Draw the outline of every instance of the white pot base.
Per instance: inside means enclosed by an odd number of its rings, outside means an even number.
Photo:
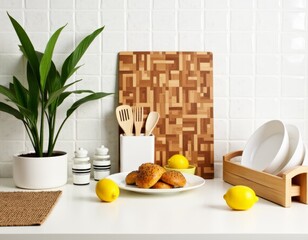
[[[62,155],[49,157],[26,157],[18,155],[14,155],[13,166],[13,179],[16,186],[20,188],[29,189],[43,189],[56,188],[65,185],[67,182],[68,171],[67,162],[67,154],[61,151]]]

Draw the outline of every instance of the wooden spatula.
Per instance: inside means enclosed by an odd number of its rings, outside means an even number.
[[[132,136],[133,124],[133,117],[132,108],[128,105],[121,105],[116,108],[116,114],[117,120],[120,126],[123,130],[126,136]]]

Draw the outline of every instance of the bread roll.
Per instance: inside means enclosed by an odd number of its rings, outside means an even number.
[[[125,180],[126,184],[130,185],[134,185],[136,182],[136,178],[139,172],[140,171],[134,171],[130,172],[126,177]]]
[[[182,173],[178,171],[171,170],[164,173],[161,177],[161,181],[162,181],[168,184],[173,186],[174,187],[184,187],[186,183],[186,180]]]
[[[145,189],[151,188],[154,184],[158,182],[162,175],[165,171],[165,169],[160,166],[156,164],[146,163],[147,164],[142,164],[139,168],[139,172],[136,178],[136,185],[140,188],[147,188]]]
[[[169,189],[174,188],[172,186],[168,184],[161,181],[157,181],[159,182],[155,183],[153,187],[151,188],[156,189]]]
[[[148,168],[154,167],[152,166],[157,164],[151,163],[144,163],[140,165],[138,170],[141,171],[143,171],[147,169]]]

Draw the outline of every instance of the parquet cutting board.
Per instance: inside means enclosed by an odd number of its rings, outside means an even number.
[[[132,106],[137,104],[144,107],[145,115],[145,120],[149,111],[158,111],[161,117],[154,131],[155,139],[155,162],[164,166],[167,162],[168,158],[175,154],[180,153],[186,156],[193,164],[197,165],[196,174],[205,178],[214,178],[214,143],[213,110],[213,65],[212,54],[208,52],[119,52],[119,104],[127,104]]]

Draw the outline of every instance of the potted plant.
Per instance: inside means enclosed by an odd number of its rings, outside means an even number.
[[[0,102],[0,110],[9,114],[15,117],[23,123],[34,150],[34,152],[14,156],[13,169],[13,178],[16,186],[21,188],[36,189],[51,188],[60,186],[66,184],[67,180],[67,153],[60,151],[55,151],[55,146],[60,133],[66,121],[78,107],[87,102],[100,99],[110,94],[103,92],[94,92],[90,90],[83,90],[69,91],[68,88],[81,80],[74,81],[69,83],[67,81],[77,70],[81,66],[77,66],[78,62],[94,39],[102,32],[104,27],[97,29],[91,34],[85,37],[63,63],[61,71],[57,70],[52,59],[54,48],[61,32],[65,26],[58,29],[50,38],[43,53],[36,51],[26,32],[20,24],[12,17],[8,14],[15,31],[21,43],[20,48],[27,61],[26,72],[26,80],[27,84],[23,84],[14,76],[12,81],[8,87],[0,85],[0,94],[4,95],[7,102]],[[65,118],[57,126],[57,111],[59,106],[72,94],[83,94],[87,95],[76,101],[67,109]],[[44,149],[44,140],[47,140],[47,150]]]

